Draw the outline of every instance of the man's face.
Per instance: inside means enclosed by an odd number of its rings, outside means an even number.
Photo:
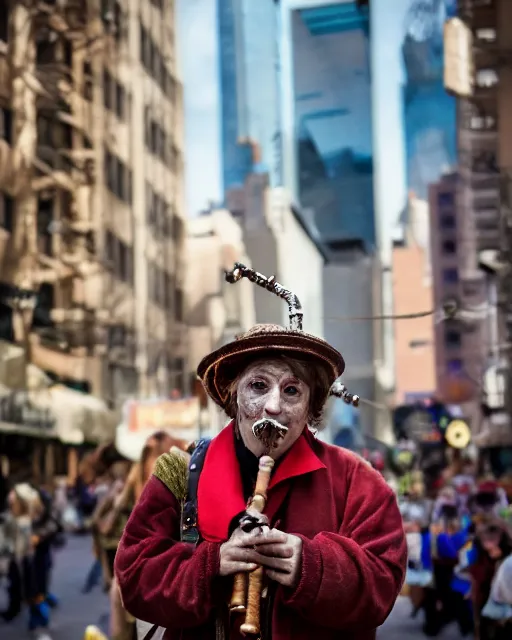
[[[288,428],[288,432],[283,439],[278,442],[278,447],[269,453],[276,459],[283,455],[300,436],[307,423],[309,408],[310,391],[307,385],[296,377],[286,364],[276,359],[263,362],[257,362],[249,366],[242,375],[237,387],[238,421],[241,436],[248,449],[258,457],[267,453],[262,444],[253,436],[252,427],[255,422],[263,418],[272,418]]]

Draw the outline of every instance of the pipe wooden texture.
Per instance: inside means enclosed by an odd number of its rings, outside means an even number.
[[[244,573],[235,575],[230,607],[231,613],[245,612],[245,621],[240,630],[245,635],[259,635],[260,625],[260,604],[263,581],[263,568],[260,567],[248,575]],[[270,456],[266,455],[260,457],[258,474],[254,494],[249,504],[250,508],[262,513],[265,507],[268,487],[275,462]],[[244,597],[244,603],[240,605],[242,592]],[[247,598],[245,602],[246,586],[248,582]]]

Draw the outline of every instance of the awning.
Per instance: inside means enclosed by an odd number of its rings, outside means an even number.
[[[89,394],[82,393],[61,385],[56,385],[50,388],[30,393],[30,400],[35,406],[50,410],[55,419],[55,429],[57,437],[65,444],[79,445],[85,442],[92,443],[112,442],[115,438],[115,429],[120,417],[114,412],[110,411],[103,401]]]

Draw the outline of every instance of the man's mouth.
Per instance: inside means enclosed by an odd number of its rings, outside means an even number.
[[[254,437],[262,443],[267,451],[277,448],[278,444],[286,435],[288,431],[288,427],[273,419],[269,418],[263,418],[253,423],[252,430]]]

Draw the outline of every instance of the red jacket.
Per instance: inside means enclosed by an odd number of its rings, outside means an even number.
[[[351,452],[319,442],[306,431],[279,464],[270,484],[266,512],[272,525],[303,538],[302,575],[298,586],[293,592],[279,586],[275,602],[272,623],[272,640],[374,640],[377,628],[388,616],[402,587],[406,565],[406,543],[395,495],[379,474]],[[232,425],[228,425],[211,443],[200,479],[198,494],[199,529],[204,540],[196,547],[178,541],[180,531],[180,504],[157,477],[151,478],[128,522],[116,556],[116,573],[125,607],[134,616],[167,628],[166,640],[210,640],[215,638],[214,616],[217,605],[227,603],[232,581],[218,576],[220,543],[226,539],[230,520],[245,508],[242,487],[234,446]]]

